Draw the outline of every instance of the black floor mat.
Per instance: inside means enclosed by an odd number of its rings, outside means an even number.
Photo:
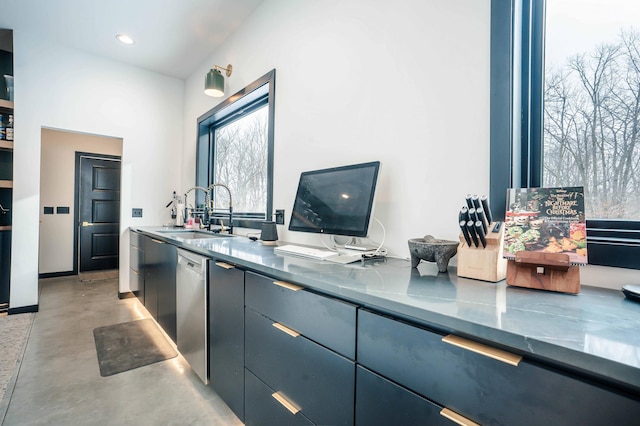
[[[100,327],[93,330],[101,376],[105,377],[175,357],[177,353],[151,318],[123,323]]]

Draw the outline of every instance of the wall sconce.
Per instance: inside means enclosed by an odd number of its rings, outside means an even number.
[[[222,97],[224,94],[224,78],[220,71],[225,69],[227,77],[231,76],[232,72],[232,65],[230,64],[225,68],[215,65],[213,66],[206,76],[204,93],[209,96],[216,97]]]

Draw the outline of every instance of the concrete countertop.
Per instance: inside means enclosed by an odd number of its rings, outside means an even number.
[[[633,392],[640,392],[640,304],[626,299],[620,291],[583,286],[579,295],[562,294],[507,286],[505,282],[492,283],[457,277],[455,267],[449,267],[448,273],[438,273],[436,264],[421,262],[418,268],[411,268],[409,261],[394,258],[343,265],[274,254],[272,247],[242,236],[201,239],[189,239],[169,236],[167,227],[143,227],[131,229],[186,249],[260,273],[296,283],[325,294],[334,296],[359,305],[449,333],[453,333],[521,354],[531,359],[562,366],[572,371],[614,383]]]

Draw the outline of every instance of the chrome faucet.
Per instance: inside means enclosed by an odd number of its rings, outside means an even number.
[[[204,210],[202,219],[207,224],[209,220],[208,214],[209,194],[209,189],[199,186],[194,186],[186,191],[184,195],[185,208],[184,209],[184,220],[186,224],[189,216],[189,209],[187,201],[187,195],[191,192],[195,190],[202,190],[205,194],[205,206]],[[197,211],[197,206],[192,208],[192,213]]]
[[[233,229],[233,208],[232,195],[230,190],[228,186],[224,184],[220,183],[212,183],[207,189],[209,195],[209,204],[207,204],[206,209],[208,210],[210,209],[211,214],[208,216],[210,217],[213,212],[214,208],[214,198],[213,194],[216,187],[220,187],[224,188],[227,192],[229,197],[229,204],[228,208],[229,216],[229,220],[228,233],[232,235]],[[209,229],[211,224],[209,223]],[[223,228],[224,231],[224,225]]]

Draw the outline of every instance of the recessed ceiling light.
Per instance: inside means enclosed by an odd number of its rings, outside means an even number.
[[[130,45],[134,44],[134,40],[129,36],[125,34],[120,34],[116,35],[116,37],[119,41],[125,44]]]

